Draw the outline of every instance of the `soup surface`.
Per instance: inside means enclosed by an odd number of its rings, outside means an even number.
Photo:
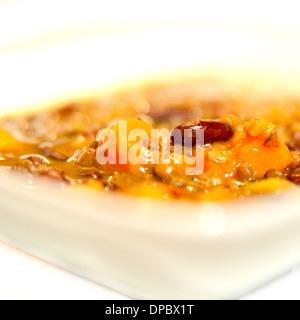
[[[204,83],[191,83],[140,89],[99,98],[92,101],[74,103],[60,108],[31,115],[6,118],[0,122],[0,166],[5,170],[22,172],[30,177],[39,176],[60,181],[71,187],[84,186],[104,192],[122,192],[138,196],[153,197],[163,199],[181,199],[197,201],[214,201],[244,197],[250,195],[278,192],[283,189],[300,183],[300,99],[294,97],[268,94],[253,88],[238,90],[223,84],[208,81]]]

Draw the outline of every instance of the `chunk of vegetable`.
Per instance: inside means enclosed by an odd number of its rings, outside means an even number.
[[[0,128],[0,151],[5,152],[9,152],[14,150],[18,148],[20,144],[20,143],[12,134],[5,130]]]

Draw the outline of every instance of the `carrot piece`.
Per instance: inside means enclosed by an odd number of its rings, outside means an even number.
[[[278,170],[283,170],[291,163],[291,154],[288,148],[278,136],[275,124],[266,122],[262,117],[261,119],[255,119],[244,124],[244,130],[246,134],[240,141],[235,148],[236,148],[237,157],[240,162],[248,164],[254,172],[261,176],[265,176],[266,172],[273,169]]]
[[[127,119],[121,121],[111,128],[115,135],[115,141],[111,141],[109,147],[112,151],[112,157],[116,163],[109,163],[104,167],[109,170],[124,171],[136,171],[136,166],[147,166],[140,164],[134,164],[129,160],[131,160],[130,155],[131,149],[138,151],[133,154],[137,157],[141,156],[140,155],[140,151],[134,147],[139,141],[138,137],[134,142],[130,136],[130,135],[135,129],[141,130],[141,139],[143,134],[145,138],[150,137],[151,135],[152,126],[144,121],[137,119]]]
[[[283,170],[290,164],[291,160],[291,155],[289,150],[287,146],[280,140],[279,141],[278,146],[272,146],[270,147],[266,145],[260,140],[246,138],[244,141],[242,146],[238,155],[239,160],[243,163],[247,163],[252,169],[255,172],[260,176],[264,176],[268,170]]]
[[[10,133],[5,130],[0,128],[0,151],[5,152],[9,152],[14,150],[18,148],[20,144],[20,142]]]
[[[229,144],[221,145],[216,144],[206,151],[205,166],[204,170],[208,177],[213,178],[235,178],[237,167],[241,164],[245,164],[250,168],[254,175],[263,177],[268,170],[284,170],[291,163],[291,154],[288,148],[278,136],[276,126],[262,118],[255,119],[244,124],[244,129],[236,132]]]

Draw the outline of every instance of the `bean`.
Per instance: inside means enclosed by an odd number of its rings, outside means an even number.
[[[31,160],[27,159],[20,159],[19,161],[14,164],[12,168],[17,171],[25,173],[28,172],[32,173],[35,169],[35,166]]]
[[[159,164],[155,166],[154,171],[154,175],[159,179],[163,181],[169,181],[173,178],[175,169],[176,168],[172,165],[167,165]]]
[[[222,122],[218,120],[199,120],[201,121],[187,122],[175,128],[181,132],[182,139],[182,143],[186,146],[195,146],[197,141],[197,129],[203,130],[204,136],[204,144],[211,144],[217,142],[225,142],[232,138],[234,132],[231,126]],[[176,139],[172,135],[171,140],[174,144]],[[176,135],[175,131],[173,130],[173,134]],[[184,131],[189,129],[189,131]]]
[[[249,165],[242,163],[237,167],[236,176],[239,182],[240,181],[255,181],[260,177],[256,174],[255,174]]]
[[[27,155],[20,157],[21,160],[25,160],[27,159],[31,161],[35,165],[39,165],[37,164],[44,165],[48,165],[49,163],[49,161],[44,157],[40,155]]]
[[[298,167],[296,168],[291,172],[294,174],[300,174],[300,168]]]
[[[38,165],[40,166],[36,167],[35,173],[39,175],[40,176],[42,176],[56,180],[62,181],[66,183],[70,182],[65,178],[63,172],[58,169],[51,167],[44,166],[42,165]]]
[[[27,157],[29,158],[20,159],[12,168],[20,172],[29,173],[40,176],[48,177],[49,178],[62,181],[66,183],[70,182],[65,178],[65,177],[62,171],[58,169],[51,167],[46,163],[41,163],[40,161],[41,159],[37,156]]]
[[[300,184],[300,174],[298,173],[293,173],[289,175],[288,174],[287,179],[296,184]]]
[[[89,167],[93,166],[94,160],[96,156],[96,150],[91,148],[87,148],[78,156],[77,160],[77,164],[78,163],[83,166],[88,167]]]
[[[286,173],[284,171],[274,170],[270,170],[265,174],[265,178],[286,178]]]
[[[40,144],[40,148],[43,152],[45,156],[52,158],[56,160],[62,161],[66,161],[68,158],[68,157],[53,150],[53,146],[51,144],[45,143],[41,145]]]
[[[95,179],[93,180],[101,179],[101,174],[98,172],[94,170],[87,170],[89,171],[84,171],[80,173],[80,177],[81,176],[88,178]]]
[[[97,149],[99,147],[100,143],[97,141],[93,141],[93,143],[92,141],[88,147],[89,148],[93,149]]]
[[[300,184],[300,168],[295,168],[292,172],[292,173],[287,175],[287,179],[296,184]]]

